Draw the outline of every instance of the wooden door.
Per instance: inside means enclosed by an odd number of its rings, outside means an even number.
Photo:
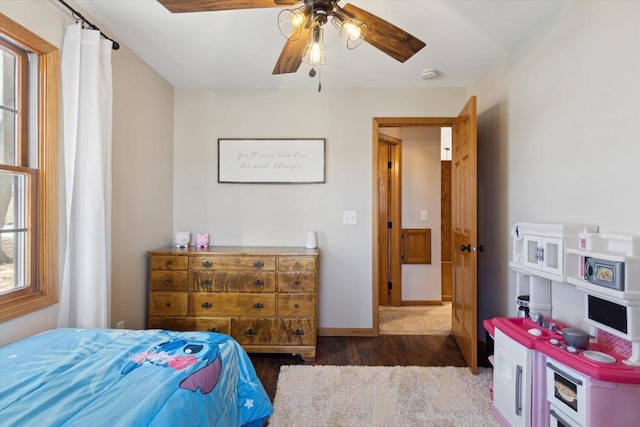
[[[388,305],[390,301],[390,294],[388,288],[388,283],[390,280],[390,261],[389,257],[390,249],[390,233],[387,225],[389,221],[390,214],[389,209],[389,190],[390,184],[388,176],[388,171],[389,145],[379,142],[378,171],[378,237],[379,257],[378,264],[379,272],[378,276],[379,300],[379,305]]]
[[[401,300],[401,187],[400,165],[401,151],[401,140],[382,134],[379,136],[378,151],[378,165],[377,169],[378,183],[378,294],[379,305],[401,306]]]
[[[477,374],[477,252],[477,141],[476,100],[475,96],[470,98],[454,122],[452,130],[452,213],[453,266],[452,277],[453,290],[452,303],[452,328],[455,339],[472,373]]]

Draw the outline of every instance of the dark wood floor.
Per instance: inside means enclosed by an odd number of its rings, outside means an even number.
[[[315,362],[305,362],[300,357],[287,354],[249,354],[257,373],[271,399],[275,398],[278,374],[282,365],[312,364],[319,365],[352,365],[375,366],[449,366],[464,367],[466,364],[452,336],[425,336],[381,335],[377,337],[318,337],[317,353]],[[486,366],[484,357],[479,356],[479,366]]]

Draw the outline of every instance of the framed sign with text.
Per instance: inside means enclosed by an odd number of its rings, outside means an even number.
[[[218,183],[267,183],[292,184],[325,183],[325,139],[218,139]]]

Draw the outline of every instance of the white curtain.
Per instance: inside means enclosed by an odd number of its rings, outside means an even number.
[[[59,327],[109,327],[111,303],[111,182],[112,90],[111,56],[112,42],[101,38],[99,31],[84,29],[76,23],[68,27],[64,38],[61,60],[63,139],[66,211],[66,247],[60,303]]]

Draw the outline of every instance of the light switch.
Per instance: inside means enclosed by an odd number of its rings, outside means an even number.
[[[428,210],[421,210],[420,213],[420,220],[423,221],[428,221]]]
[[[343,211],[343,224],[356,224],[357,222],[357,212],[355,211]]]

